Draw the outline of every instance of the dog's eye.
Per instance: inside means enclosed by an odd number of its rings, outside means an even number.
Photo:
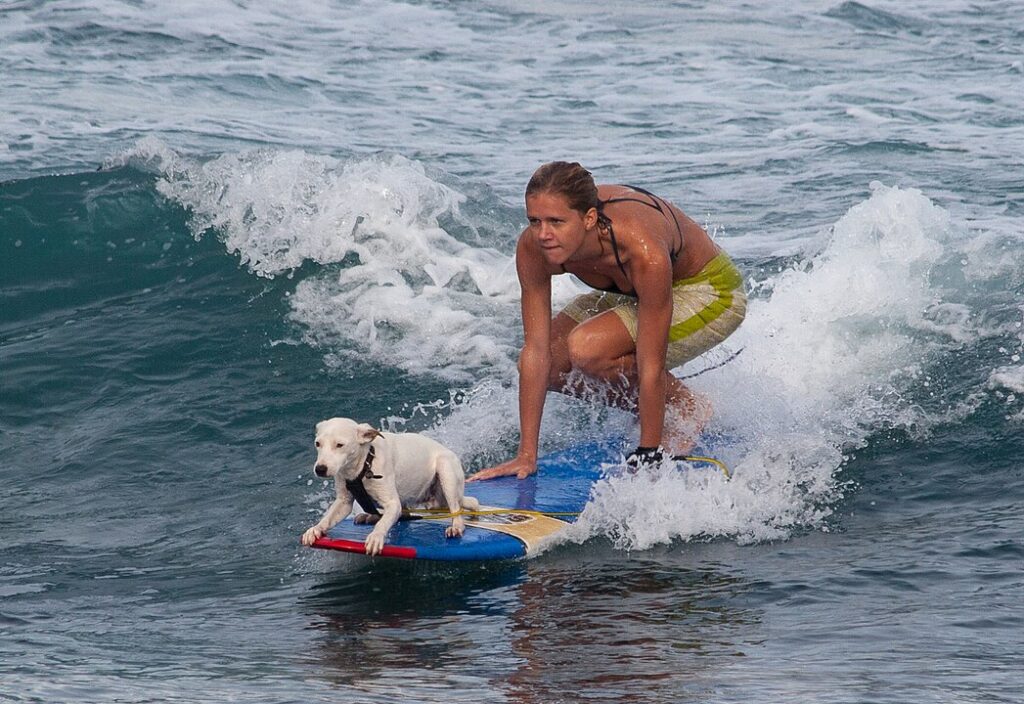
[[[345,445],[342,443],[337,443],[336,445],[336,449],[340,449]]]
[[[320,441],[315,441],[315,446],[316,448],[320,448],[321,444]]]

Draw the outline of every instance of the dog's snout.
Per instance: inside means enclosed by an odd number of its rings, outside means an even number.
[[[326,465],[322,464],[317,464],[314,468],[315,474],[320,477],[326,477],[328,469]]]

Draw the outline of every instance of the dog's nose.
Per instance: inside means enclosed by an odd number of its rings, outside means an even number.
[[[317,464],[314,469],[316,475],[320,477],[327,477],[327,466],[322,464]]]

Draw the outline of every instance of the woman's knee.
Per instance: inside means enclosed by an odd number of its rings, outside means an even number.
[[[612,366],[614,361],[608,357],[604,350],[605,346],[599,336],[594,334],[585,326],[578,326],[568,335],[566,340],[569,360],[572,368],[593,376],[600,376]]]
[[[547,383],[549,390],[557,391],[561,391],[566,382],[566,378],[571,369],[568,358],[563,349],[563,353],[558,355],[553,348],[548,381]],[[524,362],[521,354],[517,363],[518,372],[521,378],[524,371]]]

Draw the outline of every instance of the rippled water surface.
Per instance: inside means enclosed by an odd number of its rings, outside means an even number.
[[[26,2],[0,2],[0,472],[0,700],[17,702],[288,701],[1019,702],[1024,589],[1024,274],[1021,221],[1024,210],[1024,39],[1018,2],[653,3],[239,2]],[[461,565],[374,560],[301,549],[297,538],[325,509],[331,491],[310,472],[313,423],[335,414],[435,436],[457,451],[470,471],[507,457],[517,446],[515,359],[521,339],[512,243],[523,224],[521,189],[538,164],[564,158],[583,161],[601,182],[632,182],[665,195],[706,226],[743,269],[752,298],[748,319],[723,350],[677,371],[697,374],[742,348],[735,360],[691,380],[713,403],[733,481],[668,471],[602,481],[566,541],[528,561]],[[635,432],[630,417],[552,396],[544,419],[543,450],[559,450],[578,440]],[[556,304],[581,288],[558,280]]]

